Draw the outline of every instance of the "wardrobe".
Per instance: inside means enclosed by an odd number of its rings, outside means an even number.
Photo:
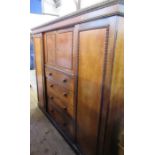
[[[32,29],[35,53],[36,72],[38,96],[38,106],[64,138],[70,145],[78,155],[120,155],[124,154],[124,119],[123,121],[124,115],[124,27],[123,22],[124,20],[123,1],[112,1],[98,4],[71,14],[60,18]]]

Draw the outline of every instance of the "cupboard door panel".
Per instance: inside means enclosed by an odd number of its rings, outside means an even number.
[[[82,31],[79,34],[79,57],[78,78],[78,90],[77,117],[77,141],[83,153],[87,155],[96,155],[96,148],[98,132],[98,126],[99,122],[100,110],[102,91],[103,72],[104,64],[104,58],[106,42],[106,28],[101,28],[103,29],[98,29]]]
[[[40,37],[34,37],[34,43],[35,53],[36,69],[37,86],[38,90],[38,97],[39,103],[38,101],[39,107],[43,108],[45,107],[44,102],[44,91],[43,89],[44,87],[43,82],[44,84],[43,75],[42,59],[43,60],[42,54],[43,56],[42,51],[42,38]]]
[[[55,61],[55,34],[50,32],[51,33],[47,33],[46,36],[46,54],[47,62],[45,63],[52,65],[54,65]]]
[[[72,66],[73,52],[72,47],[73,49],[72,45],[73,47],[72,43],[73,45],[72,41],[73,37],[72,34],[73,36],[73,32],[65,32],[61,33],[57,33],[56,38],[56,64],[61,67],[67,69],[72,70]]]

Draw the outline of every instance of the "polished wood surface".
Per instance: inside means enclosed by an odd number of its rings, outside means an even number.
[[[56,49],[55,44],[55,33],[53,32],[51,33],[47,33],[45,34],[46,40],[45,44],[46,48],[46,59],[47,57],[46,63],[52,65],[56,64],[55,63],[55,47]]]
[[[64,87],[69,90],[73,90],[74,88],[74,78],[71,76],[66,75],[68,74],[64,74],[58,71],[50,69],[51,70],[47,69],[45,70],[46,72],[46,76],[49,80],[53,80],[56,81]]]
[[[73,97],[73,92],[68,90],[64,88],[60,85],[52,81],[47,80],[47,92],[48,96],[52,98],[53,101],[55,101],[55,103],[59,105],[71,118],[74,118],[74,112]]]
[[[74,124],[73,124],[71,119],[66,117],[65,116],[63,113],[61,113],[60,109],[56,106],[55,106],[53,102],[49,97],[48,101],[49,105],[48,103],[48,111],[49,113],[56,122],[60,127],[62,131],[64,131],[73,141],[74,139]]]
[[[124,67],[123,32],[123,4],[119,1],[117,2],[107,2],[103,5],[98,5],[78,12],[71,15],[67,16],[33,29],[36,59],[36,67],[39,102],[39,107],[45,107],[43,111],[64,137],[75,150],[78,155],[122,155],[124,152],[124,77]],[[39,34],[35,33],[42,32]]]
[[[78,108],[77,115],[77,140],[84,154],[91,155],[95,155],[96,153],[96,148],[98,129],[99,117],[100,113],[101,99],[103,72],[105,48],[106,34],[106,29],[102,28],[104,29],[100,29],[90,30],[80,32],[79,37],[79,60],[78,81],[78,99],[77,110]]]
[[[124,23],[124,19],[120,17],[117,18],[118,22],[118,28],[116,44],[114,59],[113,64],[112,81],[111,85],[111,89],[109,113],[108,123],[109,125],[107,128],[106,135],[106,139],[105,154],[108,153],[111,155],[116,154],[116,155],[123,154],[124,151],[122,150],[124,145],[123,139],[124,139],[124,96]]]
[[[72,32],[63,32],[61,33],[57,33],[56,38],[56,65],[57,65],[63,68],[70,69],[71,71],[73,64],[72,65],[73,54],[73,46],[72,48],[73,44],[72,46],[73,35]]]
[[[73,103],[73,92],[66,89],[60,85],[56,83],[53,81],[51,81],[47,80],[47,89],[54,94],[56,94],[59,98],[65,102],[68,102]]]
[[[49,67],[54,67],[61,71],[68,72],[66,73],[75,75],[76,56],[75,45],[76,43],[73,38],[74,38],[73,32],[74,34],[74,28],[67,28],[65,29],[58,30],[56,31],[52,31],[44,33],[44,45],[45,65]]]
[[[42,40],[41,36],[36,36],[35,38],[34,36],[34,41],[35,55],[36,69],[37,81],[38,97],[38,101],[39,99],[38,103],[41,108],[45,108],[44,93],[44,88],[43,73],[43,65],[42,67],[43,63],[42,65],[43,59],[42,61],[43,57],[42,59],[43,56],[42,51],[43,53],[42,48]]]

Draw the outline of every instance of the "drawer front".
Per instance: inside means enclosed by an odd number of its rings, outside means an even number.
[[[51,102],[55,105],[66,115],[73,119],[74,119],[74,107],[73,102],[65,102],[63,101],[58,97],[50,91],[47,91],[48,97]]]
[[[56,81],[56,82],[60,84],[64,87],[69,90],[74,90],[74,78],[58,71],[50,69],[51,70],[47,69],[44,71],[46,71],[46,75],[47,79]]]
[[[68,90],[56,83],[57,82],[47,80],[47,93],[48,91],[50,95],[50,92],[61,99],[63,102],[69,103],[73,105],[73,92]]]
[[[66,117],[64,117],[64,116],[57,108],[49,98],[48,101],[49,99],[48,106],[48,112],[57,125],[58,125],[63,132],[69,136],[71,140],[74,140],[74,125],[71,119],[70,119]]]

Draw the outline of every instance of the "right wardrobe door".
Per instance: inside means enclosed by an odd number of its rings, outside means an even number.
[[[96,155],[98,131],[99,124],[100,110],[102,94],[103,80],[104,73],[103,72],[104,68],[104,64],[106,45],[106,28],[99,28],[97,29],[93,29],[80,31],[79,34],[79,42],[78,71],[78,86],[77,107],[77,142],[83,154],[88,155]]]

